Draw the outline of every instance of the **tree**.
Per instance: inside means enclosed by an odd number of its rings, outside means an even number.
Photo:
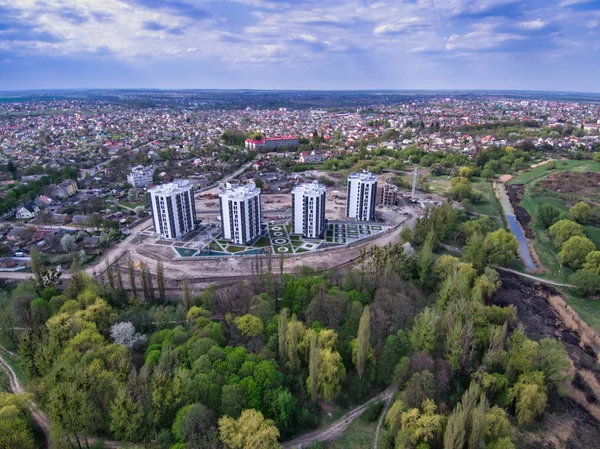
[[[36,283],[39,287],[43,287],[43,268],[40,253],[38,248],[36,245],[32,245],[30,249],[31,269]]]
[[[510,402],[515,404],[518,425],[528,425],[538,416],[542,414],[546,407],[547,401],[547,396],[546,389],[544,385],[544,374],[540,371],[535,371],[520,375],[518,382],[509,390],[509,398]]]
[[[435,377],[430,371],[425,370],[416,373],[410,378],[405,387],[405,398],[406,402],[409,407],[417,407],[427,399],[435,398],[437,391]]]
[[[537,369],[543,372],[546,385],[562,394],[566,394],[568,384],[573,378],[573,370],[572,363],[568,355],[561,342],[552,338],[545,338],[540,340],[535,362]]]
[[[103,222],[103,218],[101,214],[94,212],[87,218],[86,225],[91,228],[96,229],[94,230],[99,231],[101,226]]]
[[[474,232],[468,239],[464,248],[463,247],[463,252],[462,259],[467,262],[471,263],[474,268],[479,271],[483,269],[485,262],[485,254],[483,250],[483,244],[485,239],[484,235],[477,232]]]
[[[587,254],[585,262],[583,266],[583,269],[593,274],[600,275],[600,251],[595,250]]]
[[[414,325],[410,332],[410,339],[412,348],[416,351],[421,351],[429,353],[432,353],[435,348],[437,341],[437,323],[439,318],[431,308],[425,308],[415,319]]]
[[[136,279],[135,266],[133,261],[130,256],[128,260],[128,273],[130,286],[132,290],[134,300],[135,299],[137,298]]]
[[[75,251],[77,247],[76,244],[76,237],[71,234],[66,234],[60,239],[60,243],[65,252],[70,252]]]
[[[578,223],[586,223],[589,219],[591,208],[587,203],[583,202],[579,202],[573,206],[570,210],[570,214],[573,220]]]
[[[355,346],[355,350],[353,354],[354,363],[360,378],[364,375],[366,360],[371,356],[372,358],[372,350],[370,340],[370,311],[369,306],[365,306],[360,319],[357,337]]]
[[[302,324],[297,320],[297,316],[294,314],[290,323],[288,332],[289,336],[286,340],[288,341],[287,350],[288,357],[290,361],[291,367],[291,371],[294,372],[297,370],[298,364],[298,353],[297,349],[300,332],[302,328]]]
[[[468,167],[464,166],[466,167],[461,167],[459,170],[459,176],[462,177],[469,179],[470,178],[473,176],[473,169],[470,167]]]
[[[221,394],[221,410],[222,414],[229,416],[233,418],[238,418],[242,412],[247,406],[246,394],[243,388],[237,384],[232,385],[224,385]]]
[[[189,311],[192,305],[192,296],[187,276],[183,278],[182,287],[182,296],[181,300],[183,305],[186,312]]]
[[[111,292],[114,291],[115,287],[115,281],[114,276],[111,265],[108,258],[106,258],[105,261],[105,270],[108,284]]]
[[[5,449],[17,448],[22,449],[34,449],[36,446],[34,438],[28,423],[28,418],[25,412],[26,408],[26,400],[20,395],[13,395],[4,393],[0,393],[0,448]]]
[[[398,444],[405,438],[409,440],[412,447],[425,448],[429,447],[428,442],[433,441],[437,438],[442,429],[444,418],[443,416],[435,413],[437,407],[432,399],[426,399],[421,405],[422,411],[417,408],[413,408],[403,413],[401,419],[401,430],[398,434],[396,441],[397,447],[406,447],[402,444]],[[420,444],[425,442],[425,446]]]
[[[513,260],[518,250],[518,243],[514,235],[502,229],[500,229],[491,233],[487,234],[483,242],[483,251],[485,255],[485,261],[486,265],[499,266],[506,266]]]
[[[579,294],[583,296],[590,295],[597,295],[600,291],[600,275],[593,272],[587,270],[584,265],[583,269],[579,270],[570,277],[570,283],[576,286]]]
[[[286,342],[288,323],[288,308],[283,308],[280,313],[278,324],[278,342],[279,356],[281,364],[285,366],[286,350]]]
[[[172,427],[172,432],[178,442],[185,443],[185,448],[196,449],[211,449],[220,446],[218,439],[218,432],[215,426],[216,420],[213,412],[202,404],[191,404],[182,408],[178,411]]]
[[[558,253],[557,257],[560,262],[576,270],[580,268],[585,263],[587,255],[596,249],[595,245],[591,240],[584,236],[574,236],[562,245],[561,251]]]
[[[511,446],[512,428],[506,411],[500,407],[494,406],[486,412],[484,420],[484,433],[483,431],[484,440],[487,444],[487,447],[491,447],[490,445],[498,441],[509,443],[503,446],[498,446],[498,449],[503,448],[510,449],[514,448],[514,445]]]
[[[258,336],[263,333],[264,325],[262,321],[259,317],[249,314],[247,314],[242,316],[235,319],[235,323],[238,328],[243,334],[247,336],[254,337]]]
[[[571,237],[576,236],[582,236],[584,235],[582,226],[578,224],[573,221],[564,219],[565,220],[560,220],[550,227],[549,230],[550,235],[553,239],[554,243],[557,248],[562,248],[563,244],[567,242]]]
[[[542,204],[537,210],[536,218],[542,227],[546,229],[550,227],[558,221],[561,213],[560,209],[555,207],[550,204]]]
[[[130,322],[119,322],[110,327],[110,337],[114,339],[115,344],[124,346],[131,349],[144,344],[146,340],[146,336],[136,332],[134,325]]]
[[[165,300],[165,292],[166,288],[165,287],[164,268],[162,260],[159,260],[157,263],[156,272],[157,284],[159,296],[159,300],[162,302],[166,301]]]
[[[219,419],[220,440],[232,449],[277,449],[280,447],[278,443],[279,432],[272,420],[265,419],[260,411],[252,410],[244,410],[238,420],[226,416]]]
[[[141,277],[142,289],[144,296],[145,301],[154,302],[154,290],[153,286],[152,279],[148,266],[143,262],[141,265]]]
[[[427,236],[425,240],[422,248],[418,255],[417,264],[420,282],[421,286],[425,286],[431,266],[434,260],[433,255],[433,248],[434,238],[433,231],[430,231]]]
[[[309,375],[307,379],[307,387],[313,402],[316,402],[318,398],[318,380],[320,357],[320,351],[317,344],[318,342],[318,336],[315,332],[311,337],[310,343],[309,368]]]

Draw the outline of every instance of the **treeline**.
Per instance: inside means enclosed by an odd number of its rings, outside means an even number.
[[[363,250],[355,269],[344,272],[304,269],[295,276],[283,274],[284,259],[255,259],[252,281],[194,295],[184,280],[180,305],[160,305],[160,290],[153,295],[139,287],[131,297],[124,296],[120,271],[108,269],[102,281],[90,278],[74,267],[70,284],[64,290],[44,274],[33,283],[21,283],[4,302],[2,313],[11,324],[26,329],[20,340],[20,353],[42,406],[52,421],[57,441],[72,447],[83,447],[92,435],[167,449],[200,448],[267,449],[319,425],[324,403],[346,407],[360,403],[390,386],[398,392],[387,416],[382,448],[513,448],[513,413],[519,425],[526,425],[543,413],[550,395],[561,392],[569,378],[570,363],[560,343],[549,339],[531,342],[515,321],[516,309],[486,305],[500,283],[492,266],[511,263],[516,252],[514,237],[502,230],[494,230],[487,220],[467,221],[462,213],[447,205],[427,210],[413,230],[406,228],[399,243]],[[177,309],[180,323],[165,323],[147,332],[153,321],[147,309]],[[462,259],[435,253],[448,241],[467,242]],[[132,272],[147,271],[147,267],[133,267]]]

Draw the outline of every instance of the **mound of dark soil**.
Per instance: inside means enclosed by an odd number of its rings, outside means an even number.
[[[525,190],[525,184],[512,184],[506,186],[506,190],[517,219],[524,231],[525,235],[529,239],[533,239],[535,236],[529,225],[532,219],[529,213],[520,204],[523,198]]]
[[[492,297],[491,302],[500,306],[514,305],[517,309],[517,320],[524,324],[526,332],[531,339],[538,340],[548,336],[563,341],[564,346],[577,369],[585,369],[591,371],[600,381],[600,374],[597,370],[596,355],[591,348],[582,349],[579,345],[579,336],[567,329],[546,298],[560,293],[553,288],[537,283],[526,281],[515,274],[501,272],[502,287]],[[563,448],[584,449],[600,447],[600,423],[585,409],[571,398],[552,395],[549,399],[549,405],[541,420],[530,428],[519,432],[517,439],[517,447],[529,449],[538,448]],[[597,399],[582,379],[577,375],[573,383],[574,387],[585,394],[592,403]]]

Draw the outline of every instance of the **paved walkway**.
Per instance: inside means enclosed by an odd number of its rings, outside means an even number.
[[[576,286],[574,285],[562,283],[539,277],[520,272],[512,269],[500,267],[496,267],[495,269],[498,270],[512,273],[538,282],[543,283],[554,286],[561,287],[576,288]]]

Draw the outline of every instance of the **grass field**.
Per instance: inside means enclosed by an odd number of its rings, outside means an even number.
[[[358,419],[349,425],[349,426],[341,437],[332,441],[320,443],[317,447],[320,449],[360,449],[369,448],[373,445],[377,422],[368,423],[363,419]]]
[[[443,196],[450,190],[451,185],[449,176],[445,175],[440,176],[429,176],[428,180],[430,187],[430,191],[438,195]],[[412,185],[412,176],[409,177],[410,185]]]
[[[523,173],[519,174],[509,181],[508,184],[528,184],[543,178],[552,173],[555,173],[561,171],[588,172],[595,171],[600,171],[600,163],[590,160],[562,160],[560,161],[556,161],[556,168],[552,170],[548,170],[548,166],[544,165]]]
[[[501,207],[494,193],[492,182],[475,178],[473,181],[473,188],[479,191],[483,194],[482,200],[473,205],[473,211],[479,214],[487,215],[496,219],[502,228],[504,227],[504,223],[502,219],[502,212]]]

